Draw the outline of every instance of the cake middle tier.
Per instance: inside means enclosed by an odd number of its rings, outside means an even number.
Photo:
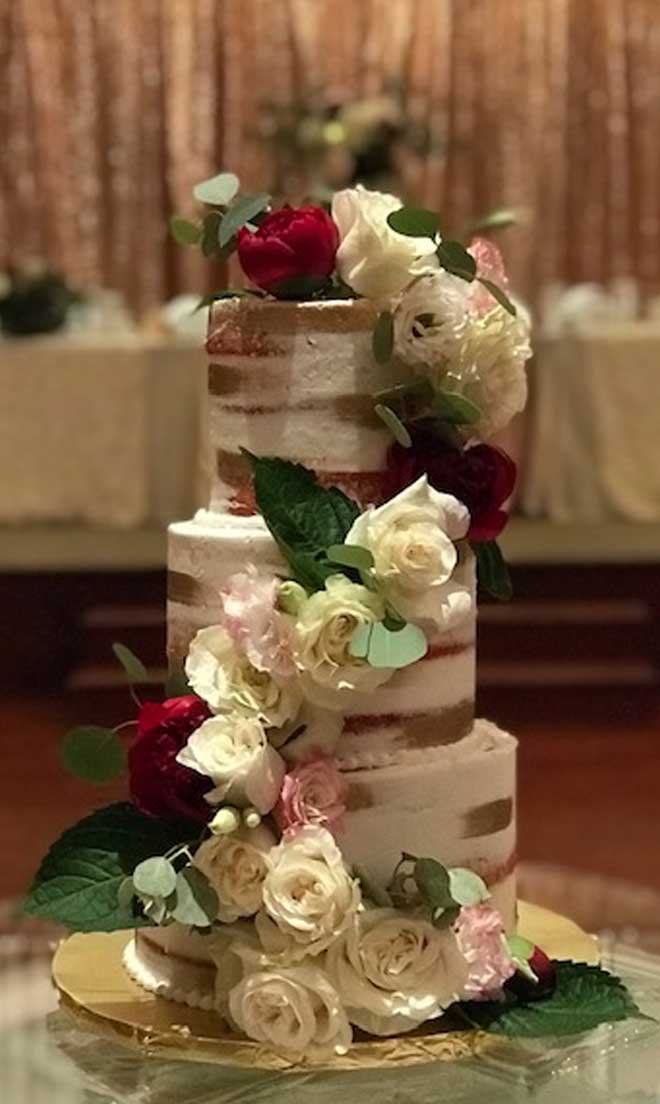
[[[470,732],[474,717],[476,611],[454,629],[431,640],[426,658],[398,672],[374,694],[355,694],[344,718],[344,726],[336,752],[340,767],[346,771],[423,761],[431,749],[457,743]],[[258,570],[288,577],[287,567],[261,517],[200,511],[194,520],[170,525],[168,563],[168,657],[171,668],[182,667],[192,637],[199,629],[222,621],[221,589],[231,575],[253,564]],[[475,587],[474,559],[470,556],[459,569],[468,585]]]

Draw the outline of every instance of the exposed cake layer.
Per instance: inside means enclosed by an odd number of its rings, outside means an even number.
[[[475,618],[473,614],[451,631],[431,640],[427,656],[421,661],[397,673],[375,694],[356,695],[352,702],[336,754],[343,769],[367,768],[423,760],[429,749],[457,743],[471,730],[474,714],[475,676]],[[260,516],[245,517],[201,511],[193,521],[174,524],[169,529],[168,626],[168,653],[171,666],[182,664],[191,639],[199,629],[220,621],[222,612],[220,589],[230,575],[253,563],[259,570],[287,575],[287,568]],[[474,560],[470,556],[460,568],[467,586],[475,587]]]
[[[450,866],[465,866],[478,872],[486,881],[510,931],[515,926],[516,798],[516,740],[486,720],[476,720],[471,733],[457,744],[433,750],[418,766],[405,764],[373,770],[357,770],[349,772],[349,808],[339,843],[346,860],[365,869],[377,884],[386,885],[403,851],[426,857],[435,857]]]
[[[261,455],[275,455],[301,462],[316,471],[322,479],[335,483],[364,503],[383,498],[385,455],[392,438],[373,412],[373,394],[399,381],[396,367],[376,364],[371,348],[371,336],[376,318],[374,306],[365,299],[299,303],[243,298],[216,302],[212,310],[207,347],[209,354],[209,432],[214,468],[210,505],[216,509],[232,501],[236,509],[249,503],[249,467],[239,451],[244,447]]]

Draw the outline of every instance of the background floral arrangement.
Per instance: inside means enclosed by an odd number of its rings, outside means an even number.
[[[130,801],[103,808],[64,834],[45,858],[27,900],[27,909],[85,932],[177,923],[209,934],[217,971],[216,1007],[231,1026],[283,1054],[317,1060],[348,1050],[354,1026],[380,1036],[411,1030],[451,1008],[464,1024],[512,1034],[565,1034],[638,1013],[621,982],[595,967],[550,961],[521,937],[507,937],[482,879],[468,869],[448,869],[435,858],[403,854],[388,886],[372,885],[367,871],[348,868],[339,847],[347,792],[333,753],[353,695],[372,692],[425,654],[431,642],[473,612],[470,572],[475,548],[488,587],[504,597],[509,585],[494,541],[516,470],[507,456],[483,442],[524,403],[528,326],[508,300],[500,252],[482,239],[465,246],[442,238],[434,213],[402,207],[396,198],[356,189],[337,194],[330,214],[318,206],[268,212],[269,196],[237,196],[237,178],[224,174],[198,187],[197,197],[214,208],[198,225],[175,219],[174,233],[214,256],[234,249],[257,294],[368,297],[377,307],[372,349],[378,362],[397,356],[406,378],[393,392],[375,396],[375,408],[396,439],[389,453],[392,492],[383,504],[362,506],[335,487],[323,487],[308,469],[281,459],[244,453],[251,463],[257,506],[289,568],[285,578],[259,572],[253,565],[227,579],[221,593],[223,618],[192,638],[183,674],[172,678],[163,703],[137,701],[138,718],[112,730],[87,725],[69,732],[62,749],[66,765],[90,781],[104,781],[127,768]],[[133,688],[147,677],[141,662],[121,644],[114,647]],[[136,728],[126,748],[124,729]]]
[[[70,308],[73,304],[81,302],[82,296],[60,274],[50,270],[45,263],[36,258],[15,266],[5,273],[0,274],[0,325],[5,332],[14,336],[25,336],[57,331],[65,325]]]

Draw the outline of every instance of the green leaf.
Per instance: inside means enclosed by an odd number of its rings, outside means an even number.
[[[488,899],[490,895],[484,881],[473,871],[463,868],[452,868],[448,871],[450,892],[453,902],[461,907],[477,905]]]
[[[387,221],[389,226],[397,232],[406,236],[435,238],[440,229],[438,215],[431,210],[405,206],[387,216]]]
[[[330,546],[327,550],[328,559],[333,563],[367,572],[373,567],[374,563],[373,555],[368,549],[355,545],[338,544]]]
[[[521,936],[516,934],[508,936],[506,940],[511,957],[516,960],[522,962],[527,962],[533,954],[535,949],[535,944]]]
[[[220,213],[215,210],[206,215],[203,221],[203,229],[201,243],[201,247],[203,255],[208,258],[214,255],[220,248],[218,239],[219,231],[222,219]]]
[[[176,877],[176,903],[171,912],[172,918],[185,925],[205,928],[211,925],[217,916],[219,904],[217,894],[206,877],[198,867],[188,865]]]
[[[174,890],[176,885],[177,877],[174,867],[168,859],[158,856],[143,860],[135,869],[133,875],[133,884],[136,892],[142,896],[157,898],[167,898]]]
[[[392,357],[394,340],[394,322],[392,314],[388,309],[380,313],[375,324],[372,336],[372,350],[374,358],[378,364],[387,364]]]
[[[512,598],[513,590],[510,573],[497,542],[493,540],[479,543],[472,545],[477,559],[477,574],[480,587],[487,593],[499,601],[508,601]]]
[[[374,627],[374,623],[364,623],[356,627],[352,635],[349,647],[349,654],[355,658],[366,659],[368,655],[372,632]]]
[[[120,908],[124,911],[131,911],[135,895],[135,889],[132,877],[127,877],[123,879],[118,888],[117,895],[117,901]]]
[[[232,237],[248,222],[257,214],[267,208],[271,200],[271,196],[265,193],[243,196],[232,205],[223,216],[218,236],[220,246],[228,245]]]
[[[126,646],[121,643],[113,643],[112,650],[115,656],[123,668],[130,684],[148,682],[148,673],[142,661]]]
[[[472,425],[479,421],[481,414],[481,410],[477,405],[460,393],[440,390],[436,392],[433,403],[433,411],[436,416],[454,425]]]
[[[227,206],[237,194],[240,184],[238,177],[230,172],[223,172],[196,185],[193,189],[194,198],[203,204],[218,206]]]
[[[494,299],[510,314],[515,317],[517,313],[516,307],[511,301],[503,290],[496,284],[490,280],[483,277],[477,277],[478,282],[487,289]]]
[[[428,651],[428,643],[424,633],[418,626],[408,623],[395,632],[388,629],[383,622],[378,622],[373,625],[369,640],[367,659],[370,665],[375,668],[388,668],[401,669],[421,659]]]
[[[359,514],[359,507],[337,487],[324,488],[312,473],[301,465],[277,458],[258,458],[244,451],[252,465],[257,505],[270,531],[288,562],[297,581],[313,590],[322,587],[324,579],[337,571],[326,558],[326,549],[331,546],[343,544],[349,530]]]
[[[549,1036],[562,1037],[589,1031],[604,1023],[612,1023],[629,1018],[644,1018],[631,995],[619,979],[599,967],[570,962],[556,962],[556,988],[550,996],[528,1003],[474,1002],[459,1005],[458,1010],[472,1024],[494,1034],[530,1038]]]
[[[172,670],[168,675],[164,688],[165,698],[171,698],[180,697],[188,695],[192,692],[190,684],[183,669]]]
[[[508,209],[494,209],[474,221],[467,231],[469,235],[504,229],[516,224],[518,220],[515,211]]]
[[[430,380],[425,377],[421,377],[408,383],[398,384],[391,388],[377,392],[374,396],[375,403],[388,407],[397,415],[401,422],[408,422],[427,416],[432,412],[435,395],[435,390]]]
[[[476,275],[477,268],[475,259],[459,241],[443,240],[438,246],[436,250],[440,265],[447,271],[469,282],[473,281]]]
[[[65,832],[52,846],[39,868],[23,907],[29,915],[46,917],[77,931],[113,931],[146,923],[143,919],[136,920],[129,908],[118,900],[120,886],[142,860],[166,851],[183,841],[196,838],[200,828],[185,821],[163,821],[147,816],[128,803],[117,803],[96,811]]]
[[[404,447],[410,448],[412,444],[412,439],[408,430],[395,412],[390,407],[377,403],[374,408],[375,413],[387,427],[394,437],[396,441]]]
[[[449,871],[437,860],[429,858],[421,858],[416,860],[413,873],[414,880],[425,903],[434,912],[438,909],[450,909],[454,904],[451,893]]]
[[[61,760],[65,768],[72,774],[86,781],[97,784],[108,782],[122,772],[126,763],[125,750],[115,730],[95,725],[74,727],[64,738],[61,749]]]
[[[173,216],[169,221],[169,228],[171,235],[178,244],[184,246],[196,245],[199,242],[202,235],[202,231],[199,225],[179,216]]]
[[[305,300],[310,299],[318,295],[328,287],[330,280],[328,276],[316,276],[311,275],[290,278],[280,282],[271,292],[276,298],[290,300]]]

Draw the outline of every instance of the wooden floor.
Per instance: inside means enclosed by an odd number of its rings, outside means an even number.
[[[500,703],[493,694],[481,703],[483,711],[520,736],[519,835],[521,856],[607,874],[660,887],[660,698],[651,694],[646,700],[611,699],[596,690],[558,701],[559,691],[517,701],[514,708],[510,695]],[[0,724],[0,838],[1,842],[0,897],[22,893],[50,840],[85,811],[122,795],[122,786],[91,788],[66,775],[58,762],[58,739],[73,723],[116,723],[131,716],[131,703],[115,693],[86,700],[79,694],[66,698],[10,698],[3,701]]]

